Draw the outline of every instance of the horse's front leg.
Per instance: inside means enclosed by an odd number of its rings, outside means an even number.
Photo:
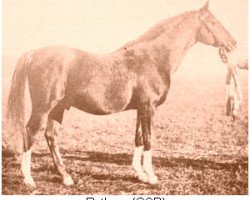
[[[142,155],[144,147],[143,144],[143,140],[141,128],[141,120],[139,115],[139,111],[137,111],[137,120],[136,125],[135,142],[135,148],[133,157],[132,166],[135,171],[137,175],[139,180],[143,182],[148,182],[148,177],[146,173],[144,171],[142,167]]]
[[[152,149],[151,151],[152,143],[152,133],[151,129],[153,122],[153,118],[155,110],[155,106],[145,102],[145,103],[142,104],[140,109],[139,111],[139,115],[141,120],[142,134],[144,147],[143,158],[143,168],[148,177],[148,183],[152,184],[156,184],[158,183],[158,179],[153,170],[152,159]]]

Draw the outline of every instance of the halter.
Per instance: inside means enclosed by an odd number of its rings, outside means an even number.
[[[222,61],[222,62],[227,63],[228,62],[228,58],[227,53],[229,51],[227,51],[225,46],[221,46],[219,49],[219,54]]]
[[[202,23],[208,30],[212,35],[214,39],[217,43],[219,43],[219,54],[222,61],[222,62],[226,63],[228,62],[227,53],[231,52],[232,51],[234,47],[230,45],[227,45],[223,44],[223,45],[218,42],[218,40],[215,34],[212,30],[212,29],[208,23],[207,24],[206,18],[210,15],[207,13],[205,14],[201,16],[200,15],[200,20]]]
[[[200,17],[200,21],[202,22],[202,26],[203,24],[209,31],[212,35],[215,41],[218,42],[217,37],[216,37],[214,32],[212,30],[209,25],[206,21],[206,18],[210,15],[207,13],[201,16]]]

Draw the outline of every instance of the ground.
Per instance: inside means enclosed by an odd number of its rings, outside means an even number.
[[[192,66],[184,66],[172,76],[172,82],[169,94],[165,103],[158,108],[155,119],[154,130],[153,160],[155,171],[159,178],[159,185],[153,186],[139,182],[136,178],[131,166],[134,143],[134,138],[136,114],[134,110],[107,116],[95,116],[73,109],[66,111],[61,129],[60,140],[61,151],[68,171],[75,181],[75,185],[68,187],[63,186],[59,176],[55,171],[49,151],[42,132],[39,134],[32,158],[32,173],[37,185],[36,189],[29,188],[24,185],[20,173],[20,164],[15,158],[9,146],[9,137],[3,128],[2,171],[2,194],[9,194],[248,194],[248,116],[247,71],[241,71],[240,75],[243,88],[244,99],[238,118],[234,121],[225,115],[225,80],[226,70],[218,70],[218,66],[212,66],[196,68]],[[3,106],[5,109],[8,86],[6,77],[3,81],[4,92],[3,97]]]

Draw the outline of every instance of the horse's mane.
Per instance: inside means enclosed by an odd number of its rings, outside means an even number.
[[[163,33],[169,31],[170,31],[179,24],[185,19],[195,12],[194,11],[190,11],[166,19],[158,23],[150,29],[145,33],[135,40],[131,41],[127,43],[118,50],[133,46],[137,44],[151,41],[157,38]]]

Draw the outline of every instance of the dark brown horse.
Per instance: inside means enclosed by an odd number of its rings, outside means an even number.
[[[208,9],[208,2],[203,8],[182,14],[172,18],[162,21],[136,40],[129,43],[115,52],[101,56],[88,53],[74,48],[57,46],[43,48],[26,54],[19,59],[14,74],[8,104],[8,117],[12,132],[20,137],[22,156],[21,170],[24,176],[24,183],[31,186],[36,186],[30,171],[31,157],[31,149],[37,133],[42,127],[46,127],[45,135],[54,163],[62,177],[64,185],[73,185],[72,177],[66,172],[59,150],[58,141],[58,131],[63,118],[64,110],[74,107],[86,112],[98,115],[106,115],[132,109],[137,109],[137,120],[135,138],[135,148],[132,165],[138,176],[139,180],[153,184],[159,183],[157,177],[153,171],[151,149],[151,140],[152,134],[151,129],[153,118],[156,108],[164,102],[170,87],[170,75],[180,64],[187,51],[198,42],[220,48],[225,47],[236,48],[236,41]],[[26,127],[24,123],[24,93],[26,78],[28,82],[32,104],[32,113]],[[141,165],[142,153],[143,155],[143,164]]]

